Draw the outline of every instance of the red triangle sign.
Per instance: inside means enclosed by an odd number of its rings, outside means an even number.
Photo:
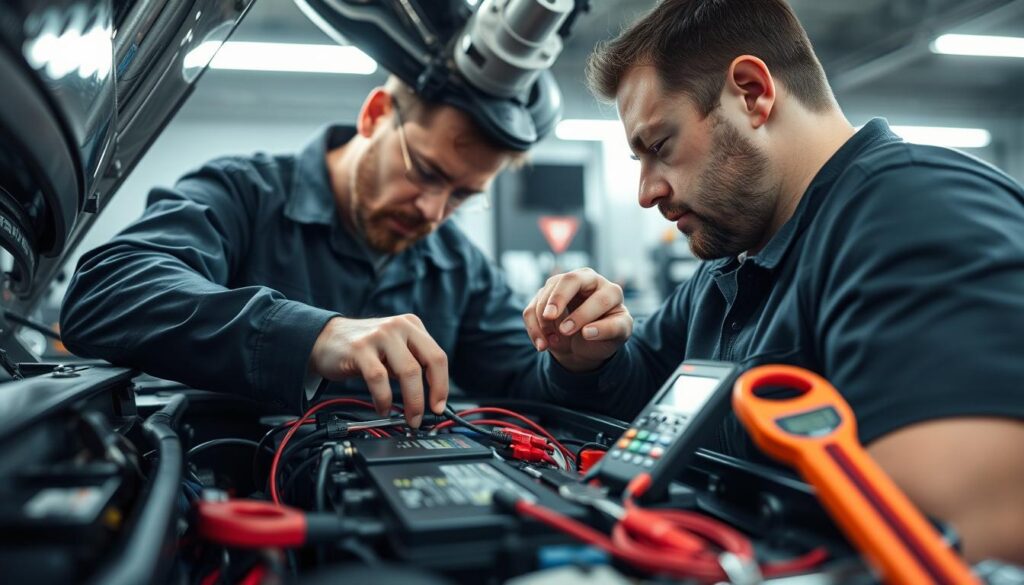
[[[571,216],[543,216],[538,219],[539,227],[550,247],[555,254],[561,254],[568,248],[576,233],[579,227],[579,218]]]

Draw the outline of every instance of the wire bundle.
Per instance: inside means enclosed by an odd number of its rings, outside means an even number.
[[[676,510],[652,510],[640,508],[632,498],[643,494],[650,482],[650,476],[643,474],[630,483],[624,498],[625,514],[613,527],[611,537],[584,524],[550,509],[523,499],[516,500],[513,505],[516,513],[535,519],[600,549],[641,570],[655,574],[664,574],[677,578],[687,578],[707,582],[729,581],[731,577],[722,566],[722,553],[732,554],[746,564],[754,564],[754,549],[749,539],[736,530],[721,522],[699,513]],[[769,577],[814,568],[827,558],[827,550],[818,548],[800,557],[780,563],[762,564],[759,569],[762,576]]]
[[[270,492],[272,501],[277,504],[282,504],[282,500],[277,487],[277,477],[283,454],[290,441],[301,426],[307,424],[315,424],[314,414],[330,406],[344,405],[359,406],[365,408],[374,409],[373,404],[362,400],[346,398],[324,400],[311,408],[299,419],[292,423],[286,423],[289,429],[275,453],[270,470]],[[385,436],[377,429],[366,429],[369,434],[379,437]],[[391,408],[399,413],[403,412],[400,407],[395,406]],[[296,469],[295,476],[299,474],[300,470]],[[316,458],[309,460],[315,462]],[[303,463],[304,466],[308,461]]]

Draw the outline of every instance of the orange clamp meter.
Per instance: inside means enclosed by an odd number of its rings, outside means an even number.
[[[847,537],[867,558],[887,583],[969,584],[979,582],[962,560],[947,546],[934,528],[878,465],[872,460],[858,440],[855,417],[849,405],[827,380],[808,370],[791,366],[769,365],[751,369],[736,380],[733,392],[733,409],[761,451],[795,468],[817,491],[820,500]],[[790,398],[770,398],[760,394],[772,388],[794,389],[802,393]]]

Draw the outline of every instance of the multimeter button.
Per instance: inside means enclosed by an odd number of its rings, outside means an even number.
[[[655,432],[651,432],[648,436],[646,440],[653,443],[657,443],[660,436],[659,434]]]
[[[613,459],[620,458],[623,452],[619,449],[613,449],[609,454]]]
[[[662,445],[666,445],[666,446],[670,444],[672,440],[672,436],[666,435],[660,435],[659,438],[658,442]]]
[[[641,447],[639,451],[639,452],[644,454],[649,453],[652,449],[652,444],[648,443],[644,443]]]
[[[628,446],[629,451],[634,452],[638,451],[643,447],[643,443],[639,441],[634,441]]]
[[[633,458],[632,454],[628,453],[624,453],[622,456],[622,461],[625,463],[631,463]]]
[[[646,467],[652,467],[654,463],[654,461],[652,458],[648,457],[643,462],[643,466]]]
[[[621,449],[626,449],[630,445],[631,441],[630,439],[625,438],[618,440],[617,446]]]
[[[636,436],[638,432],[639,431],[635,428],[630,428],[625,432],[623,436],[627,438],[632,438]]]
[[[639,431],[636,436],[637,439],[642,440],[648,439],[647,438],[649,434],[649,431],[645,430],[639,430]]]
[[[664,452],[663,448],[659,446],[655,446],[654,448],[650,449],[649,454],[651,458],[656,459],[660,458]]]

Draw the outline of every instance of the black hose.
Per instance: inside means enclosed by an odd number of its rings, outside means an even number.
[[[173,557],[176,522],[176,507],[181,486],[184,463],[184,454],[180,439],[175,430],[180,418],[187,408],[188,401],[184,394],[175,394],[163,408],[149,417],[142,425],[144,435],[158,453],[158,459],[143,496],[135,507],[136,519],[125,524],[132,527],[131,534],[124,535],[122,553],[113,557],[112,565],[100,570],[91,583],[106,585],[129,585],[166,581],[173,564]]]

